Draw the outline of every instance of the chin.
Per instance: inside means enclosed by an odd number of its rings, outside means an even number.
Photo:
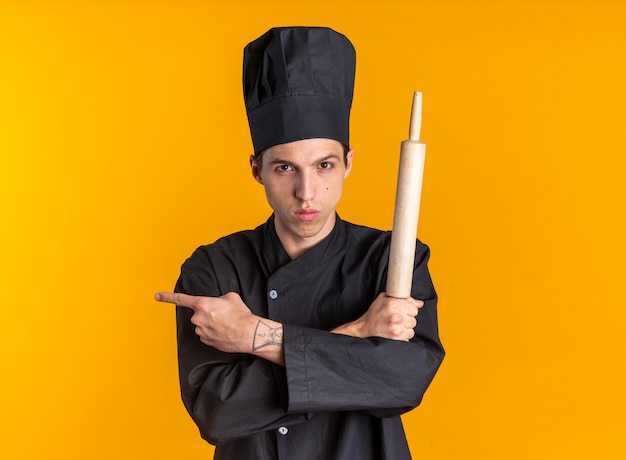
[[[301,224],[297,226],[298,227],[293,229],[295,234],[303,238],[307,238],[312,237],[318,235],[323,227],[323,225],[316,223],[308,223],[306,224]]]

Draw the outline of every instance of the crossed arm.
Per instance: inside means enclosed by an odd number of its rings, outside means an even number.
[[[203,343],[224,352],[251,354],[284,366],[285,360],[283,345],[283,327],[281,323],[254,315],[237,293],[230,292],[220,297],[210,297],[192,296],[179,293],[159,292],[154,296],[157,301],[174,304],[191,309],[194,313],[191,319],[195,332]],[[400,299],[389,297],[381,293],[362,316],[356,320],[338,327],[331,332],[362,338],[376,336],[396,340],[408,341],[413,337],[418,313],[424,302],[412,298]]]

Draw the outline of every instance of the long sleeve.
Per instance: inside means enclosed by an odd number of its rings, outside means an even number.
[[[380,417],[399,415],[414,408],[419,404],[441,361],[442,351],[419,342],[402,342],[373,337],[364,339],[338,335],[331,336],[328,332],[285,327],[285,349],[289,387],[289,412],[314,411],[345,411],[364,410]]]
[[[196,335],[190,320],[193,311],[177,306],[177,332],[181,394],[185,407],[199,428],[202,437],[213,444],[251,435],[258,432],[305,421],[305,414],[286,414],[286,379],[284,369],[265,360],[245,354],[224,353],[202,343]],[[184,266],[174,291],[192,295],[221,296],[210,262],[198,252]]]
[[[417,253],[412,296],[426,302],[419,313],[415,336],[409,343],[375,337],[361,339],[308,328],[284,326],[285,353],[289,392],[289,412],[311,411],[364,410],[380,417],[388,417],[401,414],[414,408],[420,403],[444,356],[444,351],[438,336],[436,308],[437,298],[427,268],[429,250],[422,244]]]

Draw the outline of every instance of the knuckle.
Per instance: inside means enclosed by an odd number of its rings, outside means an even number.
[[[199,329],[206,325],[207,323],[205,316],[197,313],[196,313],[190,319],[191,323]]]
[[[394,324],[398,324],[402,322],[402,315],[397,313],[392,313],[389,319],[390,323]]]

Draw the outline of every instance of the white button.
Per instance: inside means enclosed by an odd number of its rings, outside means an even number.
[[[278,430],[278,432],[282,435],[286,435],[288,432],[288,428],[284,427],[280,427]]]
[[[269,297],[272,299],[276,299],[278,296],[278,294],[276,290],[270,290],[269,293]]]

